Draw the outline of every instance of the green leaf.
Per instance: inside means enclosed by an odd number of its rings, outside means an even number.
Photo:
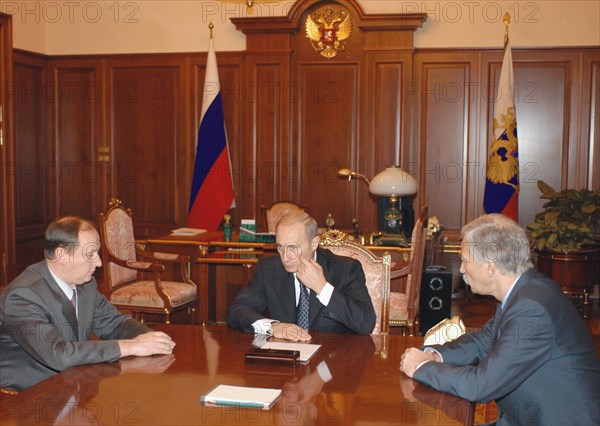
[[[591,202],[587,203],[585,203],[581,208],[581,210],[583,213],[590,214],[594,213],[597,210],[598,206]]]
[[[546,241],[544,238],[542,238],[537,241],[537,248],[540,252],[541,251],[544,249]]]
[[[556,195],[556,191],[542,180],[538,180],[537,184],[538,188],[542,193],[544,195],[548,197],[552,197]]]

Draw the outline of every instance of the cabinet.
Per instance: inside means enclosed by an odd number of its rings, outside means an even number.
[[[14,156],[13,125],[12,125],[14,106],[11,89],[13,80],[12,44],[12,16],[0,13],[0,152],[0,290],[11,281],[15,273],[15,242],[14,219]]]

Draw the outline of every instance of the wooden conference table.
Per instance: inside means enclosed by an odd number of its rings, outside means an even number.
[[[117,363],[80,366],[69,369],[15,396],[0,399],[0,423],[4,425],[27,424],[106,424],[170,425],[225,424],[245,425],[324,424],[329,425],[384,424],[473,424],[474,404],[456,397],[433,390],[410,379],[398,370],[399,359],[405,348],[422,344],[422,338],[406,336],[364,336],[323,333],[313,335],[313,342],[323,345],[307,364],[295,367],[245,364],[244,354],[252,345],[253,335],[241,333],[222,326],[159,325],[154,328],[169,333],[177,344],[173,355],[122,359]],[[283,389],[282,396],[271,410],[242,407],[206,406],[200,402],[200,397],[218,384],[225,384]],[[316,369],[322,361],[326,364],[333,379],[324,384]]]

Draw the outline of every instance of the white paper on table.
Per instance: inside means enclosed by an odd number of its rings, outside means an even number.
[[[290,342],[268,342],[260,347],[263,349],[273,349],[284,350],[299,351],[300,355],[297,361],[304,362],[309,360],[317,351],[321,346],[321,345],[316,344],[296,343]]]

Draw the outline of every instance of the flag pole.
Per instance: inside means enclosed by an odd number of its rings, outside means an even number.
[[[512,59],[512,55],[509,38],[509,25],[511,21],[510,13],[504,13],[503,22],[505,27],[504,42],[504,51],[498,84],[497,94],[494,100],[494,105],[492,143],[486,168],[486,179],[485,184],[483,205],[485,213],[501,213],[518,221],[519,170],[518,155],[518,142],[516,113],[514,101],[514,81]]]
[[[504,50],[508,44],[509,40],[509,34],[508,29],[511,22],[511,17],[510,15],[507,11],[503,17],[503,22],[505,26],[504,45]]]
[[[209,26],[210,33],[209,48],[207,54],[201,113],[197,139],[196,154],[190,196],[190,201],[188,213],[188,227],[204,229],[210,231],[218,230],[227,212],[235,206],[233,186],[233,176],[227,140],[216,54],[214,48],[213,31],[214,25],[210,21]]]

